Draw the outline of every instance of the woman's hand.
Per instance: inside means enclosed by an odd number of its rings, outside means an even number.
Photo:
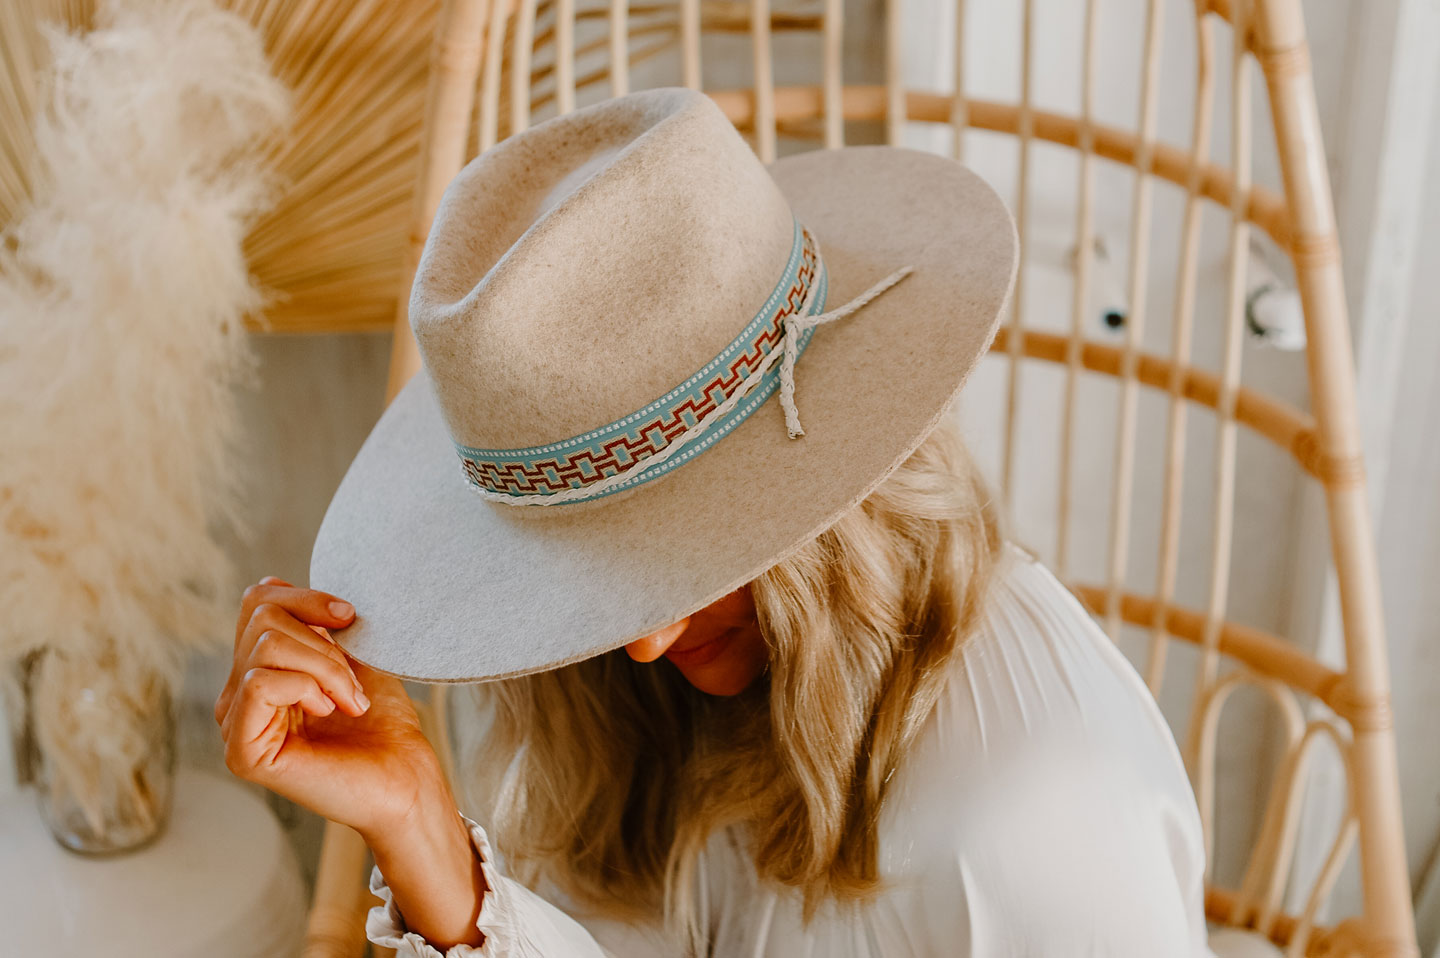
[[[404,830],[416,817],[450,805],[449,792],[438,758],[421,731],[418,717],[400,681],[349,659],[325,630],[350,624],[355,611],[337,597],[268,577],[245,590],[237,623],[232,671],[216,702],[214,713],[225,741],[226,765],[240,778],[256,782],[332,820],[353,827],[365,837]]]
[[[435,753],[421,731],[418,717],[400,681],[347,658],[325,630],[350,624],[354,609],[337,597],[268,577],[245,590],[237,624],[232,672],[214,707],[226,746],[226,764],[235,775],[260,784],[332,820],[355,828],[369,845],[410,928],[441,949],[460,942],[477,945],[484,940],[475,925],[485,890],[483,873]]]

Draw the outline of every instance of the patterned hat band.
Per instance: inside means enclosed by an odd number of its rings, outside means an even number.
[[[455,443],[466,482],[484,499],[516,506],[549,506],[597,499],[653,480],[700,454],[743,422],[779,388],[789,437],[803,436],[794,400],[793,368],[818,325],[850,315],[911,273],[911,266],[897,270],[842,307],[825,313],[828,278],[817,241],[797,220],[791,251],[781,278],[759,311],[730,344],[689,378],[657,400],[613,422],[570,439],[522,449],[477,449]]]

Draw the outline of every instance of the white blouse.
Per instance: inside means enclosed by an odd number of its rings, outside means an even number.
[[[760,883],[735,834],[716,834],[700,859],[700,895],[712,958],[866,958],[913,956],[976,958],[1210,958],[1203,912],[1203,841],[1197,809],[1173,736],[1140,677],[1076,599],[1044,565],[1012,544],[995,579],[985,622],[969,639],[928,723],[895,774],[880,822],[879,863],[883,884],[878,898],[864,905],[829,903],[806,925],[797,895]],[[464,815],[488,885],[476,926],[486,935],[483,946],[453,945],[443,958],[674,957],[657,925],[635,926],[571,915],[502,873],[482,827]],[[371,873],[370,890],[384,902],[369,912],[366,937],[406,958],[442,958],[442,953],[407,927],[377,866]]]

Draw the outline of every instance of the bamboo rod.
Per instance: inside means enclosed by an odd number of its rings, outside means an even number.
[[[1138,391],[1134,369],[1136,355],[1143,342],[1147,310],[1148,251],[1150,242],[1151,198],[1151,168],[1153,158],[1159,82],[1159,60],[1163,30],[1163,5],[1160,0],[1151,0],[1147,5],[1143,63],[1130,229],[1126,336],[1122,364],[1114,474],[1112,488],[1111,523],[1107,574],[1112,594],[1124,588],[1127,569],[1131,513],[1134,496],[1134,465]],[[1107,612],[1107,624],[1112,634],[1118,634],[1120,622],[1113,602]]]
[[[1022,21],[1021,94],[1018,114],[1019,160],[1015,219],[1018,238],[1018,259],[1016,277],[1010,301],[1010,327],[1020,334],[1024,326],[1024,288],[1027,275],[1028,255],[1027,233],[1029,201],[1029,180],[1032,146],[1035,130],[1032,96],[1032,79],[1034,0],[1024,0]],[[1016,439],[1021,371],[1020,356],[1020,338],[1017,334],[1012,340],[1008,366],[1002,472],[1002,492],[1006,501],[1013,504],[1015,462],[1018,444]]]
[[[1328,900],[1351,848],[1355,843],[1359,830],[1358,820],[1352,812],[1345,819],[1335,839],[1303,909],[1292,931],[1292,939],[1286,953],[1286,958],[1304,958],[1309,952],[1309,946],[1315,939],[1315,920],[1323,903]],[[1273,932],[1286,917],[1282,913],[1276,913],[1268,923]]]
[[[748,0],[721,0],[721,2],[703,2],[700,9],[702,34],[715,33],[750,34],[752,25]],[[772,9],[770,17],[772,33],[786,32],[813,33],[822,30],[823,16],[823,6],[820,13]],[[632,14],[638,11],[639,7],[631,6]]]
[[[1281,911],[1285,885],[1289,877],[1299,829],[1301,809],[1318,741],[1328,739],[1334,747],[1346,775],[1347,796],[1353,793],[1353,765],[1349,752],[1349,743],[1337,725],[1328,719],[1316,719],[1307,724],[1299,741],[1288,747],[1272,782],[1259,837],[1254,843],[1237,901],[1236,918],[1267,935]],[[1347,806],[1336,839],[1342,838],[1352,814]]]
[[[530,124],[531,94],[532,90],[531,71],[533,56],[536,9],[536,0],[519,0],[513,22],[513,34],[510,60],[511,64],[509,131],[512,135],[528,128]]]
[[[611,95],[617,97],[626,95],[629,90],[627,5],[626,0],[610,0],[608,30]]]
[[[357,832],[346,826],[327,821],[323,833],[315,889],[308,917],[301,958],[360,958],[366,946],[364,928],[368,902],[368,890],[363,876],[369,853],[366,844]]]
[[[835,149],[844,146],[844,122],[842,102],[843,70],[842,60],[844,20],[844,0],[825,0],[822,41],[823,46],[822,65],[824,144],[826,148]]]
[[[574,82],[577,92],[587,86],[610,81],[608,54],[613,42],[608,28],[609,18],[607,9],[605,35],[587,40],[574,48],[576,66],[588,56],[606,50],[607,65],[602,69],[592,69],[584,74],[577,74]],[[656,34],[678,34],[678,18],[655,17],[642,20],[627,18],[624,39],[628,41]],[[556,63],[547,62],[532,68],[531,83],[533,88],[542,81],[556,75]],[[541,49],[555,38],[555,29],[551,26],[542,30],[536,37],[535,49]],[[629,43],[621,47],[621,55],[630,67],[635,61],[634,56],[624,56]],[[539,102],[538,92],[532,89],[531,110],[537,109]],[[576,10],[576,24],[587,18],[584,10]],[[556,91],[551,90],[549,95],[554,98]]]
[[[1193,765],[1199,774],[1193,779],[1204,838],[1207,882],[1212,877],[1214,862],[1214,799],[1216,774],[1215,749],[1219,718],[1224,705],[1232,694],[1242,686],[1248,686],[1264,693],[1278,706],[1287,752],[1295,747],[1303,734],[1304,720],[1301,708],[1285,679],[1258,675],[1248,670],[1237,670],[1205,688],[1194,709],[1197,732]],[[1208,620],[1198,636],[1203,650],[1208,639]]]
[[[1094,140],[1093,121],[1096,36],[1099,0],[1086,0],[1084,17],[1081,92],[1081,113],[1077,148],[1080,154],[1076,230],[1076,256],[1071,308],[1071,332],[1065,360],[1066,367],[1062,405],[1061,444],[1058,468],[1059,488],[1056,529],[1055,572],[1061,579],[1068,574],[1068,541],[1072,488],[1077,386],[1080,368],[1080,353],[1087,316],[1094,249]]]
[[[1244,325],[1246,271],[1248,262],[1249,224],[1245,214],[1245,194],[1251,182],[1251,115],[1248,55],[1245,50],[1245,15],[1237,9],[1242,18],[1232,29],[1231,94],[1231,165],[1235,188],[1231,195],[1225,323],[1220,390],[1216,405],[1217,423],[1213,477],[1215,495],[1212,507],[1210,578],[1207,603],[1207,629],[1195,682],[1197,702],[1214,682],[1218,667],[1218,635],[1227,607],[1233,531],[1236,451],[1235,404],[1239,386]]]
[[[682,64],[683,85],[692,89],[701,89],[700,7],[699,0],[680,0],[681,10]]]
[[[902,145],[906,115],[905,89],[903,74],[903,31],[904,21],[902,0],[886,0],[884,15],[884,40],[885,44],[884,75],[886,94],[885,121],[885,143],[894,146]]]
[[[659,33],[663,35],[660,40],[635,49],[628,55],[629,63],[632,67],[662,53],[673,45],[672,28],[664,24],[642,28],[633,28],[630,32],[631,37]],[[606,81],[609,76],[609,67],[605,66],[593,69],[577,77],[577,89],[585,89]],[[551,92],[532,93],[531,110],[545,109],[554,101],[555,93]],[[603,39],[587,43],[579,52],[586,53],[605,45],[607,41]],[[532,72],[532,77],[548,76],[550,67],[544,67]]]
[[[1347,921],[1332,929],[1305,929],[1310,935],[1298,955],[1288,950],[1297,940],[1301,932],[1300,918],[1286,914],[1277,915],[1268,939],[1273,944],[1287,948],[1287,958],[1298,958],[1299,954],[1311,958],[1335,958],[1342,955],[1352,958],[1359,958],[1360,953],[1353,949],[1354,940],[1351,933],[1351,922]],[[1218,925],[1233,925],[1236,894],[1233,890],[1207,884],[1205,892],[1204,904],[1206,919]],[[1363,958],[1377,958],[1377,952]],[[1388,955],[1379,958],[1393,958]]]
[[[576,90],[575,75],[575,0],[558,0],[557,5],[555,69],[557,80],[556,94],[559,114],[565,114],[574,111]]]
[[[1307,356],[1312,408],[1316,417],[1320,454],[1326,461],[1351,465],[1348,481],[1326,484],[1326,500],[1346,650],[1348,698],[1366,720],[1356,728],[1352,748],[1356,774],[1354,806],[1358,822],[1366,945],[1376,954],[1413,958],[1418,956],[1406,858],[1389,691],[1389,671],[1375,547],[1363,474],[1354,369],[1335,222],[1313,85],[1310,78],[1302,14],[1297,0],[1273,0],[1259,8],[1252,37],[1257,59],[1265,75],[1286,197],[1292,211],[1294,238],[1290,247],[1307,327]]]
[[[1253,627],[1226,622],[1221,630],[1220,649],[1227,657],[1243,664],[1258,676],[1274,680],[1328,704],[1334,702],[1344,708],[1344,676],[1299,650],[1285,639]],[[1129,624],[1148,625],[1158,615],[1171,636],[1196,645],[1203,641],[1205,622],[1203,612],[1174,605],[1160,606],[1153,598],[1125,592],[1121,597],[1120,607],[1123,620]],[[1106,586],[1067,582],[1067,587],[1097,616],[1104,608]]]
[[[952,132],[952,154],[957,161],[964,162],[964,132],[969,123],[968,104],[965,95],[965,70],[966,0],[954,0],[955,18],[955,28],[953,36],[954,56],[953,92],[949,122]]]
[[[478,143],[478,151],[482,153],[498,142],[498,133],[501,75],[507,4],[501,0],[489,0],[489,15],[485,35],[485,49],[481,82]]]
[[[1231,926],[1236,895],[1234,891],[1207,884],[1205,892],[1205,913],[1208,920],[1219,925]],[[1276,945],[1284,946],[1290,942],[1297,922],[1293,916],[1284,915],[1277,918],[1276,927],[1269,940]]]
[[[1211,19],[1198,14],[1195,22],[1196,86],[1192,114],[1191,147],[1185,182],[1186,198],[1183,216],[1181,246],[1174,299],[1171,355],[1174,374],[1168,386],[1169,393],[1156,593],[1162,604],[1172,600],[1177,582],[1188,405],[1181,394],[1179,371],[1190,365],[1203,208],[1201,189],[1202,171],[1209,153],[1214,92],[1214,34]],[[1168,641],[1158,621],[1151,626],[1146,681],[1156,691],[1162,680]]]
[[[558,83],[551,84],[551,90],[543,93],[536,88],[543,82],[557,76],[557,65],[553,59],[531,68],[531,113],[541,108],[541,103],[556,102]],[[641,21],[627,18],[627,22],[635,25],[627,26],[625,38],[630,42],[645,36],[677,33],[679,22],[677,18],[654,17]],[[611,39],[607,30],[605,36],[587,40],[575,48],[574,59],[577,65],[588,56],[610,47]],[[610,79],[608,65],[602,69],[592,69],[583,75],[577,74],[574,84],[577,91]],[[540,50],[555,40],[556,32],[553,25],[540,30],[534,41],[534,50]],[[585,19],[582,11],[576,11],[576,22]],[[633,66],[637,59],[632,54],[628,58],[628,65]]]
[[[762,162],[768,164],[774,162],[776,155],[776,125],[771,40],[771,22],[769,0],[751,0],[751,35],[756,112],[754,128],[756,135],[757,152]]]
[[[1250,188],[1246,216],[1284,249],[1290,249],[1290,218],[1283,198],[1260,187]],[[776,87],[775,96],[777,122],[785,125],[821,116],[823,94],[820,86]],[[885,87],[873,85],[850,85],[841,92],[846,121],[883,121],[885,117]],[[968,104],[972,128],[1015,135],[1020,130],[1020,111],[1016,105],[971,99]],[[1033,138],[1071,148],[1078,146],[1079,119],[1047,111],[1032,110]],[[1097,123],[1094,128],[1096,156],[1123,165],[1133,165],[1137,138],[1128,131]],[[906,95],[906,116],[912,121],[947,123],[952,99],[951,95],[908,91]],[[1155,144],[1152,171],[1156,177],[1183,187],[1187,180],[1191,153],[1168,144]],[[753,94],[747,90],[707,91],[735,126],[745,130],[753,126]],[[1231,177],[1226,169],[1206,163],[1201,174],[1201,193],[1206,199],[1228,207],[1232,192]]]
[[[1283,402],[1256,390],[1242,387],[1235,392],[1234,419],[1292,455],[1302,469],[1325,484],[1338,481],[1329,471],[1334,466],[1319,452],[1317,426],[1308,415]],[[1214,410],[1221,401],[1222,386],[1217,374],[1195,367],[1177,367],[1171,360],[1142,352],[1137,359],[1136,373],[1139,383],[1169,392],[1173,385],[1185,400]],[[1026,358],[1065,364],[1069,349],[1069,336],[1028,330],[1023,333],[1020,351]],[[1121,348],[1107,344],[1085,340],[1080,349],[1080,364],[1090,372],[1117,376],[1121,367]],[[1011,338],[1009,330],[1002,328],[997,334],[990,350],[1002,355],[1009,355]]]
[[[425,240],[445,186],[462,165],[474,96],[475,80],[479,68],[481,31],[488,0],[446,0],[441,15],[449,29],[438,33],[432,51],[425,129],[427,133],[421,147],[419,183],[415,196],[403,278],[392,328],[392,345],[387,384],[387,403],[420,367],[418,350],[408,320],[408,302],[410,286]]]

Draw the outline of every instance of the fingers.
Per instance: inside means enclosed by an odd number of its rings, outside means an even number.
[[[256,667],[286,669],[311,674],[334,702],[345,705],[345,712],[354,715],[362,714],[370,706],[363,687],[341,650],[331,640],[300,624],[282,612],[270,617],[278,627],[264,629],[251,641],[247,638],[249,649],[237,655],[230,676],[215,703],[216,722],[221,724],[231,707],[242,677],[249,670]]]
[[[237,620],[236,641],[238,643],[257,608],[264,604],[277,605],[301,621],[331,628],[341,628],[350,624],[354,616],[353,606],[339,597],[317,590],[298,588],[273,577],[268,577],[250,586],[243,592],[240,612]]]
[[[250,668],[281,669],[306,673],[313,677],[328,697],[354,715],[362,714],[370,705],[359,682],[337,648],[329,643],[323,643],[334,655],[318,647],[323,641],[312,633],[304,640],[283,631],[268,630],[260,636],[249,659]]]
[[[289,711],[291,706],[299,706],[306,712],[318,716],[329,715],[337,707],[312,676],[302,672],[263,668],[255,668],[246,672],[239,686],[234,705],[221,728],[226,745],[225,754],[227,767],[238,776],[250,778],[256,770],[273,764],[289,732]]]
[[[267,633],[282,633],[332,661],[331,670],[339,668],[348,680],[337,689],[347,696],[336,701],[349,701],[348,688],[363,694],[363,689],[350,667],[349,661],[323,627],[308,626],[279,603],[262,602],[255,606],[235,643],[231,673],[215,704],[214,713],[217,723],[223,722],[243,673],[253,666],[275,666],[275,662],[257,661],[253,657],[256,646]],[[297,592],[308,592],[312,590],[293,590]],[[325,593],[311,593],[320,596]],[[273,597],[284,599],[283,595]]]

